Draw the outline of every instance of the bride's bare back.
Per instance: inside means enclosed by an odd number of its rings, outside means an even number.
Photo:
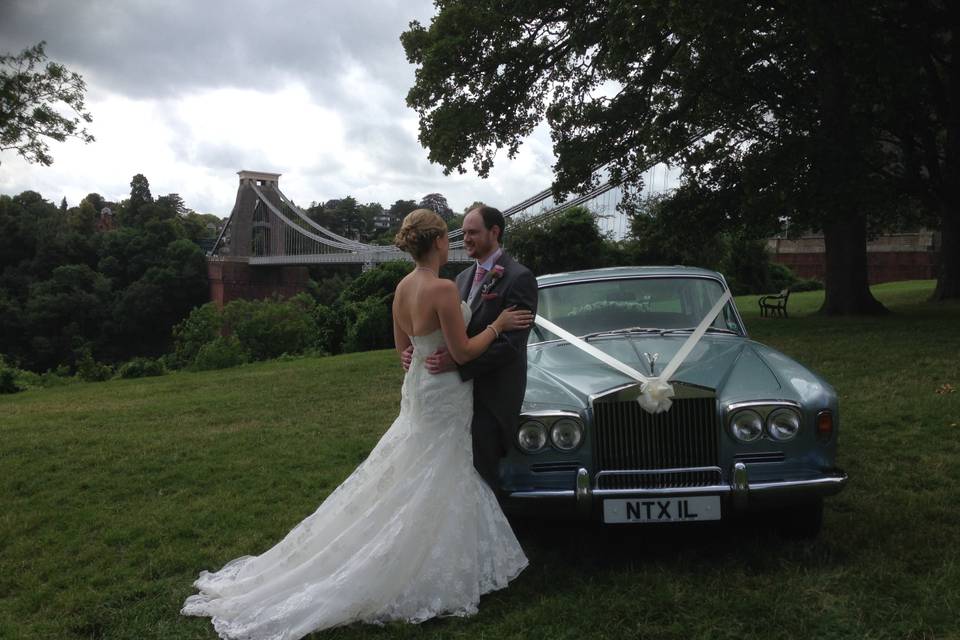
[[[490,327],[492,331],[483,331],[472,338],[467,337],[461,309],[459,292],[452,281],[437,277],[434,272],[416,268],[398,284],[393,302],[394,336],[397,350],[403,352],[410,344],[410,336],[425,336],[441,328],[447,347],[456,363],[464,363],[477,357],[504,331],[527,327],[532,321],[532,313],[526,310],[505,310]]]
[[[428,272],[415,269],[399,283],[396,290],[394,304],[394,318],[407,336],[420,336],[427,335],[441,328],[437,305],[450,302],[448,297],[441,295],[446,288],[445,284],[453,288],[456,294],[456,287],[451,281],[439,278]]]

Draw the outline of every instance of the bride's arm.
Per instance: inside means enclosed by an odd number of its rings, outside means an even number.
[[[438,280],[433,290],[435,303],[434,308],[438,316],[448,351],[457,364],[468,362],[478,357],[505,331],[529,327],[534,320],[532,312],[522,309],[516,310],[511,307],[502,311],[492,323],[472,338],[468,338],[462,314],[460,297],[456,286],[452,281]]]
[[[398,310],[398,298],[395,294],[392,306],[393,330],[396,351],[402,356],[407,348],[411,345],[411,341],[409,337],[399,326],[397,322]]]
[[[470,361],[482,354],[498,336],[497,330],[491,327],[485,329],[472,338],[468,338],[462,314],[459,293],[454,282],[443,280],[437,284],[438,291],[436,309],[446,344],[449,351],[455,362],[459,364]]]

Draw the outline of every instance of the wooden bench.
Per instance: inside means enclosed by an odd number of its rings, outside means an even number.
[[[787,288],[781,291],[777,294],[765,295],[760,297],[758,301],[761,317],[768,316],[773,317],[775,316],[788,317],[787,308],[786,309],[791,289]]]

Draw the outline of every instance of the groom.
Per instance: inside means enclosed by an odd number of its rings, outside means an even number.
[[[530,329],[507,332],[498,337],[484,353],[473,361],[458,366],[444,347],[425,359],[428,371],[435,374],[457,369],[462,380],[474,380],[474,407],[472,427],[474,465],[485,481],[499,496],[498,465],[513,440],[526,385],[526,346]],[[467,334],[471,337],[481,332],[496,319],[503,309],[513,306],[537,312],[537,283],[531,271],[504,253],[501,247],[505,222],[503,214],[492,206],[480,205],[466,213],[462,224],[464,247],[474,263],[457,276],[456,281],[462,300],[466,301],[472,310],[472,317],[467,327]],[[409,365],[409,354],[404,354],[404,367]]]

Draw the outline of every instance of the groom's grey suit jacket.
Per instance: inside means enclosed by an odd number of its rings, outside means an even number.
[[[474,465],[487,483],[497,492],[499,461],[515,438],[516,423],[524,395],[526,383],[526,347],[530,329],[505,332],[478,358],[458,367],[462,380],[474,380],[474,412],[472,426]],[[510,306],[537,311],[537,282],[531,271],[503,252],[496,263],[504,268],[502,276],[496,279],[493,268],[486,275],[471,305],[473,314],[466,333],[471,337],[486,329],[504,309]],[[456,281],[462,299],[467,301],[476,270],[475,263],[457,276]]]

